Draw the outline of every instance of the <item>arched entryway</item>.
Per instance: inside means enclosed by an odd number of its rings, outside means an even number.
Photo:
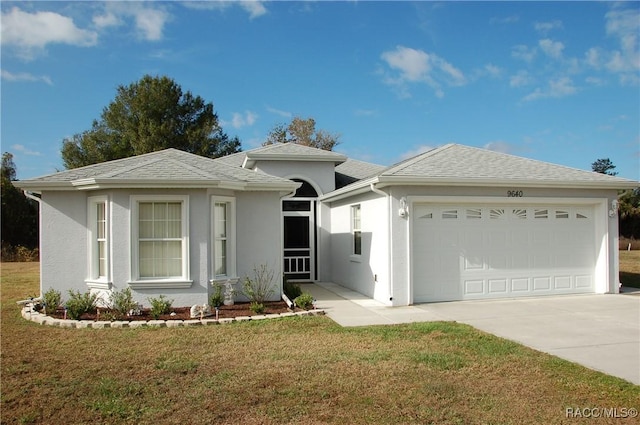
[[[291,280],[311,281],[316,279],[316,240],[317,236],[316,227],[316,200],[318,196],[318,192],[311,183],[302,179],[292,178],[291,180],[302,183],[301,187],[297,190],[293,198],[283,200],[282,204],[283,224],[283,270],[285,277]]]

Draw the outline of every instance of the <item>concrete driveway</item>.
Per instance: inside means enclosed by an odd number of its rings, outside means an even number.
[[[455,321],[468,324],[476,328],[605,373],[640,385],[640,294],[569,295],[497,300],[448,302],[421,304],[405,307],[387,307],[362,295],[332,283],[303,284],[303,290],[311,293],[317,299],[317,307],[326,310],[327,315],[342,326],[359,326],[383,324],[394,324],[425,321]]]

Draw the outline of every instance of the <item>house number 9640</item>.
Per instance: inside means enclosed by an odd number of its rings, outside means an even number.
[[[523,191],[521,190],[508,190],[507,192],[507,196],[510,197],[523,197]]]

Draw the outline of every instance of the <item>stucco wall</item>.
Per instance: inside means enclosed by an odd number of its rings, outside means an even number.
[[[43,292],[53,287],[62,293],[63,299],[67,299],[69,289],[87,292],[88,264],[87,199],[91,196],[107,196],[109,202],[111,230],[109,240],[110,256],[109,273],[112,290],[124,290],[132,279],[131,254],[131,195],[187,195],[189,204],[189,277],[193,282],[190,288],[178,289],[166,288],[138,289],[132,290],[135,300],[144,305],[149,305],[148,298],[162,294],[173,300],[173,306],[187,306],[206,303],[213,290],[209,282],[212,276],[211,255],[211,195],[236,197],[236,243],[237,275],[242,278],[252,273],[254,265],[267,264],[274,269],[276,288],[272,299],[279,299],[281,288],[281,219],[279,194],[271,192],[235,192],[224,190],[198,190],[117,190],[85,192],[44,192],[42,197],[41,218],[42,225],[41,240],[41,288]]]
[[[320,195],[335,190],[335,164],[331,162],[288,161],[260,161],[256,163],[256,169],[272,175],[287,178],[301,178],[317,185],[320,189],[322,193],[317,193]]]
[[[247,276],[253,277],[253,268],[265,263],[274,273],[274,277],[277,289],[270,299],[279,300],[282,288],[282,240],[280,204],[280,198],[277,193],[267,192],[238,192],[237,197],[237,269],[238,275],[242,280]],[[240,281],[238,289],[242,288]]]
[[[371,192],[345,200],[332,203],[331,208],[331,256],[332,264],[331,275],[334,282],[359,292],[384,303],[390,303],[390,297],[388,227],[388,198]],[[361,205],[362,255],[359,257],[352,255],[351,206],[357,204]]]
[[[46,293],[51,287],[61,292],[64,299],[68,297],[68,291],[74,289],[84,293],[87,289],[84,281],[87,275],[87,232],[86,228],[87,212],[87,202],[85,193],[49,192],[42,193],[41,210],[41,239],[40,243],[41,251],[41,291]]]

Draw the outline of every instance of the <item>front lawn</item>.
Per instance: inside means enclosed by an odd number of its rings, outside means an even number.
[[[574,423],[576,419],[566,419],[566,409],[607,408],[639,408],[640,387],[479,331],[467,325],[445,322],[354,328],[341,328],[326,317],[303,317],[200,327],[132,329],[67,329],[37,325],[22,319],[15,301],[37,293],[38,263],[3,263],[2,268],[2,321],[1,408],[3,424],[287,424],[433,424],[545,424]],[[637,418],[599,419],[593,423],[636,423]]]
[[[640,288],[640,250],[633,250],[629,251],[625,250],[619,250],[620,275],[619,273],[620,281],[624,286]]]

